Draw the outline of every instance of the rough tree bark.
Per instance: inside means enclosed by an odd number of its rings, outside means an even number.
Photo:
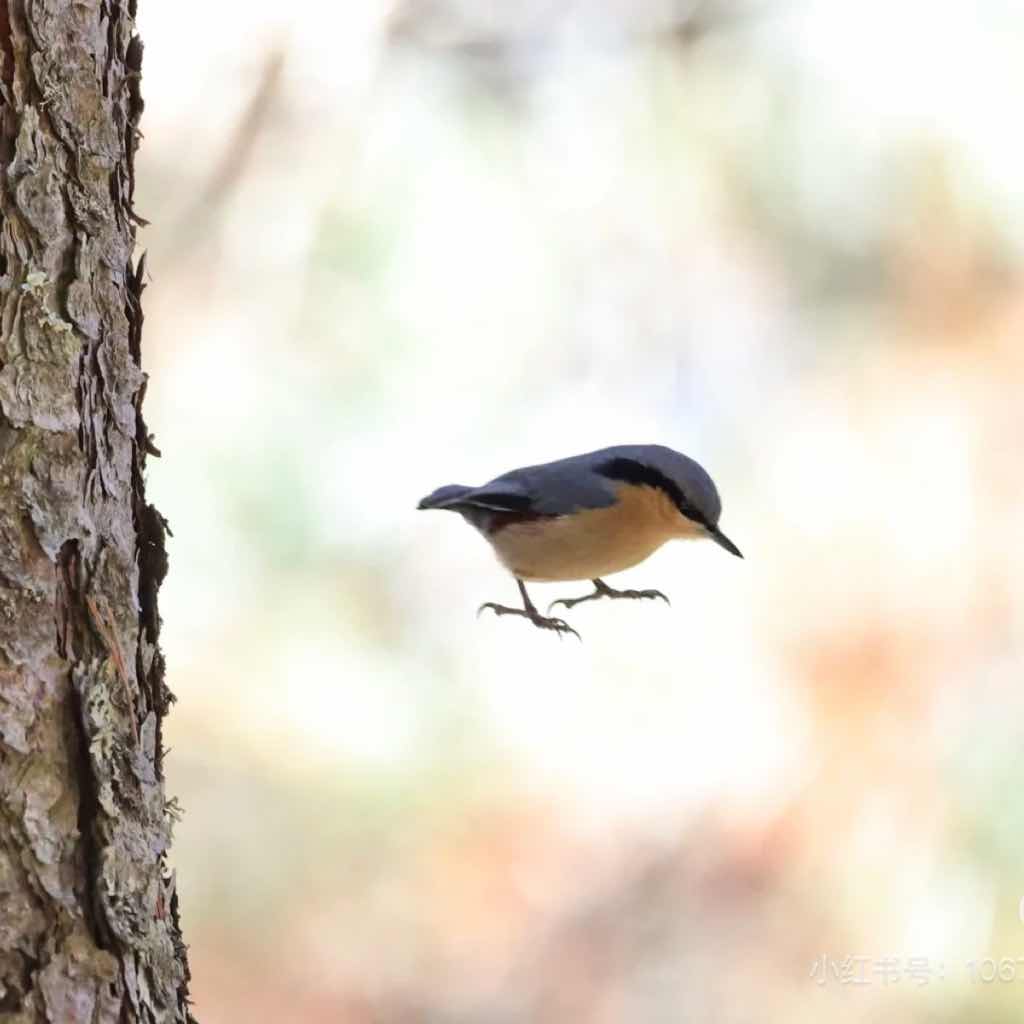
[[[157,591],[165,572],[164,521],[145,498],[143,474],[147,452],[154,452],[140,413],[146,378],[140,368],[142,261],[134,266],[133,155],[138,137],[141,44],[134,32],[135,0],[0,0],[0,730],[0,1023],[97,1024],[188,1020],[186,956],[179,932],[174,884],[165,864],[172,819],[163,786],[161,722],[170,701],[158,639]]]

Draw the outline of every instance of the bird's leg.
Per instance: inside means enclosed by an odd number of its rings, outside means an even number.
[[[659,598],[670,604],[669,600],[666,595],[657,590],[616,590],[610,587],[602,579],[596,578],[592,580],[596,589],[593,592],[582,597],[566,599],[557,599],[549,605],[548,612],[557,605],[561,604],[570,609],[581,603],[605,597],[616,599],[622,598],[629,599],[648,599]]]
[[[478,615],[485,609],[491,609],[497,616],[508,615],[522,616],[526,618],[539,628],[554,630],[559,634],[570,633],[581,639],[579,633],[561,619],[542,616],[530,599],[523,582],[517,578],[517,583],[525,605],[522,609],[514,608],[487,601],[478,608]]]

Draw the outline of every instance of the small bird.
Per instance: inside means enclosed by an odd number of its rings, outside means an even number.
[[[540,628],[580,635],[562,619],[541,616],[527,593],[525,581],[551,582],[590,579],[596,589],[585,596],[555,600],[547,611],[562,603],[568,610],[581,603],[602,598],[623,599],[668,598],[658,590],[614,590],[602,578],[638,564],[672,538],[709,538],[740,559],[741,551],[717,527],[722,505],[712,478],[695,460],[662,445],[620,445],[509,472],[477,488],[449,483],[420,500],[418,509],[442,509],[457,512],[490,542],[500,562],[514,575],[524,604],[521,610],[488,601],[477,610],[524,617]]]

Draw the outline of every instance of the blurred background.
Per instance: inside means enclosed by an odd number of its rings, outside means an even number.
[[[179,699],[169,722],[168,788],[184,808],[173,849],[199,1020],[354,1024],[1018,1022],[1024,999],[1024,401],[1023,9],[1012,1],[410,0],[225,4],[142,1],[145,114],[136,194],[152,278],[146,299],[147,418],[164,458],[151,461],[150,492],[175,531],[162,603],[170,682]],[[456,517],[415,512],[417,499],[441,483],[480,483],[508,469],[614,443],[664,442],[701,460],[724,493],[723,527],[747,555],[741,563],[712,545],[672,544],[614,583],[664,589],[674,603],[593,603],[568,613],[584,643],[474,612],[479,603],[517,597],[486,544]],[[588,587],[534,586],[538,605]]]

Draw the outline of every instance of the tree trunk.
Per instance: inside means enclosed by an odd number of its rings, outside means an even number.
[[[140,41],[134,34],[135,0],[0,0],[0,660],[0,1024],[46,1021],[58,1024],[188,1021],[186,958],[179,931],[174,883],[165,866],[173,812],[163,793],[161,722],[170,701],[158,639],[157,591],[165,572],[164,521],[145,498],[143,473],[147,451],[154,453],[140,414],[146,379],[140,368],[142,261],[134,268],[133,155],[138,140]]]

